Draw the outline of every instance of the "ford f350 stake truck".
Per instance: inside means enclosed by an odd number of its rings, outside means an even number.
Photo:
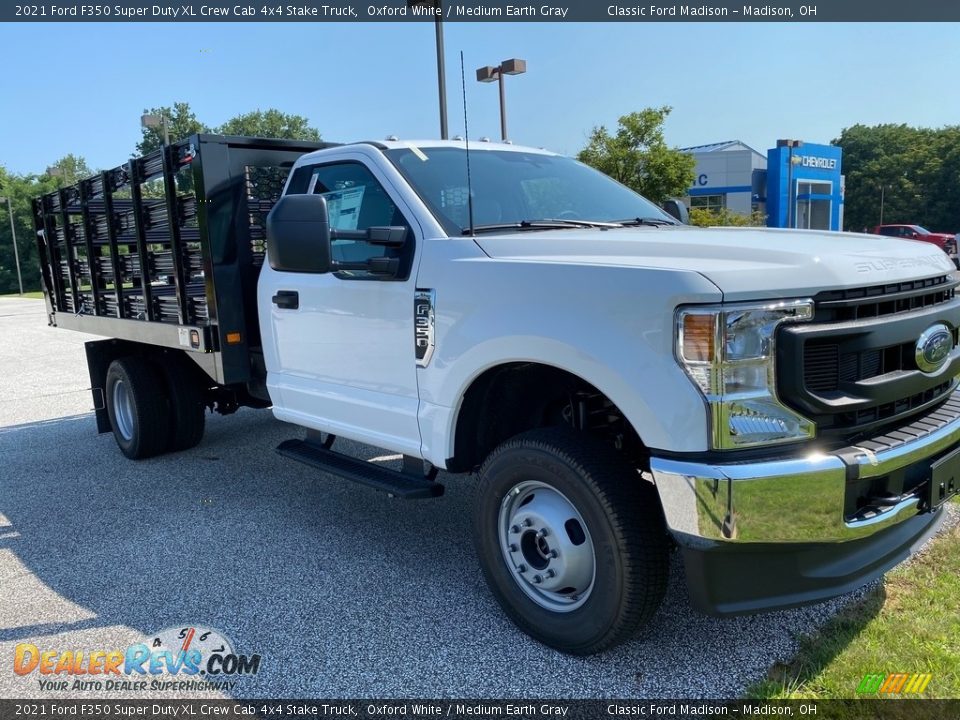
[[[277,418],[305,428],[304,436],[280,444],[280,454],[406,499],[440,496],[437,469],[479,475],[473,533],[482,570],[500,605],[525,632],[558,649],[583,654],[609,648],[651,617],[664,596],[670,550],[680,548],[693,602],[707,612],[732,614],[795,606],[847,592],[893,567],[934,532],[960,479],[960,299],[952,262],[928,243],[837,233],[687,227],[611,179],[567,157],[516,146],[479,142],[467,150],[461,141],[367,142],[340,146],[200,134],[34,201],[34,211],[50,324],[106,337],[85,345],[99,432],[113,431],[121,451],[133,459],[189,448],[201,440],[206,407],[227,414],[241,406],[270,407]],[[404,455],[402,471],[337,453],[336,437],[350,438]]]

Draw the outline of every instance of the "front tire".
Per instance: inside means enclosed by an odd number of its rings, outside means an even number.
[[[564,428],[545,428],[526,432],[505,442],[493,451],[480,470],[474,521],[474,537],[483,572],[494,595],[507,614],[528,635],[563,652],[582,655],[603,651],[621,642],[652,617],[665,595],[668,572],[668,540],[656,490],[612,448],[593,437]]]
[[[142,459],[158,455],[166,450],[170,433],[170,415],[164,380],[160,373],[148,359],[137,355],[113,361],[109,366],[106,377],[106,401],[108,414],[115,439],[122,453],[130,459]]]

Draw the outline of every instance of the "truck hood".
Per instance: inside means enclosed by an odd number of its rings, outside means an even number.
[[[475,241],[489,257],[502,260],[624,266],[698,272],[722,290],[727,301],[811,295],[820,290],[877,285],[951,273],[955,268],[950,258],[929,243],[862,234],[758,228],[696,228],[688,226],[663,226],[604,230],[579,228],[476,236]]]

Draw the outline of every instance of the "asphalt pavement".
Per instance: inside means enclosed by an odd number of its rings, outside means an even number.
[[[51,697],[135,697],[136,691],[64,692],[40,690],[37,673],[19,677],[12,670],[15,647],[22,642],[60,651],[123,648],[168,627],[214,628],[231,640],[237,653],[261,655],[260,671],[222,694],[233,697],[383,698],[649,698],[734,696],[795,650],[799,633],[813,631],[850,597],[788,612],[730,619],[707,618],[691,609],[676,558],[666,602],[651,624],[626,645],[595,657],[575,658],[551,650],[524,636],[504,617],[482,580],[470,537],[473,480],[465,476],[440,477],[448,489],[443,499],[404,502],[324,474],[275,454],[276,444],[301,432],[272,418],[270,411],[242,410],[231,417],[209,415],[205,440],[193,450],[137,462],[124,459],[110,434],[96,434],[81,334],[47,327],[42,301],[0,298],[0,698]],[[368,459],[385,455],[381,450],[344,442],[337,447]]]

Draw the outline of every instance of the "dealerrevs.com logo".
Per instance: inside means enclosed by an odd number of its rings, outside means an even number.
[[[53,691],[114,690],[119,691],[186,691],[209,690],[230,691],[235,687],[237,678],[255,675],[260,671],[261,658],[259,654],[237,654],[232,643],[222,632],[199,626],[187,626],[163,630],[123,649],[47,649],[28,643],[19,644],[15,647],[13,670],[17,676],[37,676],[40,690]]]

